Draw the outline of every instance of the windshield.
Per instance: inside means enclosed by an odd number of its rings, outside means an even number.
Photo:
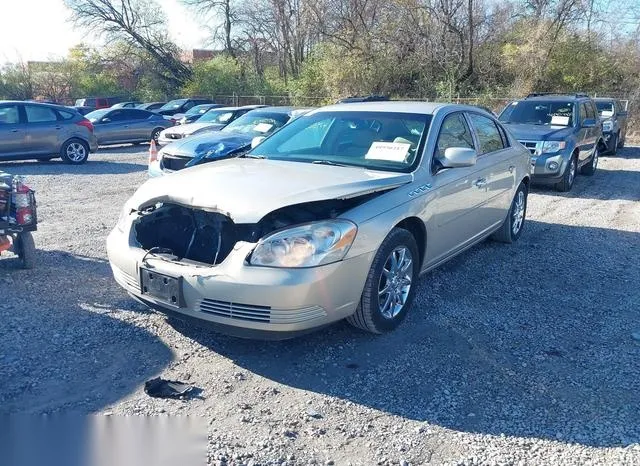
[[[252,134],[256,136],[270,134],[287,123],[290,117],[287,113],[279,113],[257,112],[253,111],[246,114],[226,126],[222,131],[225,132],[237,132],[247,134]]]
[[[313,163],[321,163],[363,167],[376,170],[397,171],[409,171],[416,162],[432,116],[420,114],[381,112],[339,111],[335,112],[320,112],[312,115],[299,117],[252,150],[249,155],[260,156],[271,159]]]
[[[562,126],[572,126],[574,119],[574,102],[552,101],[542,101],[538,100],[532,101],[515,101],[505,108],[499,118],[500,122],[509,123]]]
[[[598,112],[601,116],[613,116],[614,112],[614,106],[613,102],[605,101],[595,101]]]
[[[210,105],[198,105],[193,107],[185,113],[186,116],[190,116],[200,114],[200,115],[205,113],[206,112],[211,108]]]
[[[233,111],[217,110],[210,110],[203,115],[197,122],[206,122],[223,124],[228,122],[232,117],[234,113]]]
[[[184,104],[187,100],[188,99],[177,99],[169,102],[164,105],[159,109],[162,110],[173,110],[178,108]]]
[[[93,123],[94,123],[100,120],[108,113],[113,109],[102,109],[100,110],[92,111],[85,115],[86,118]]]

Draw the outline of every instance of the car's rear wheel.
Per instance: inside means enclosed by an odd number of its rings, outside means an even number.
[[[599,159],[600,147],[597,145],[594,150],[591,160],[589,163],[582,167],[581,173],[587,176],[592,176],[596,173],[597,166]]]
[[[159,138],[160,134],[163,130],[163,128],[157,128],[153,130],[151,135],[151,139],[156,142],[157,145]]]
[[[350,324],[369,332],[379,334],[393,330],[400,324],[405,317],[412,303],[419,274],[419,251],[414,237],[409,231],[399,228],[394,228],[381,244],[370,268],[360,302],[355,313],[347,319]]]
[[[567,192],[571,190],[573,185],[578,171],[577,166],[577,155],[573,154],[568,164],[562,177],[562,180],[555,185],[556,189],[561,192]]]
[[[24,232],[17,236],[16,252],[21,261],[22,268],[27,269],[31,269],[35,266],[35,262],[36,250],[35,243],[32,234],[29,232]]]
[[[525,223],[528,194],[528,188],[525,183],[521,183],[518,188],[512,201],[507,217],[501,227],[491,237],[493,240],[505,243],[512,243],[518,240],[522,232]]]
[[[89,147],[87,143],[78,139],[72,139],[62,144],[60,156],[64,162],[77,165],[85,163],[87,161],[89,153]]]
[[[619,132],[612,136],[611,147],[612,148],[608,151],[611,155],[615,155],[619,146],[619,136],[620,138]]]

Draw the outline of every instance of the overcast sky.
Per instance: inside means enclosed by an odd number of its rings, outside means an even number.
[[[85,31],[75,29],[69,20],[70,12],[65,6],[63,0],[0,0],[2,23],[0,30],[0,64],[22,60],[48,60],[64,57],[69,48],[83,41],[91,45],[95,45],[95,39],[87,36]],[[169,30],[176,43],[183,48],[196,48],[203,47],[209,35],[203,27],[197,24],[191,12],[187,10],[176,0],[155,0],[162,6],[169,21]]]

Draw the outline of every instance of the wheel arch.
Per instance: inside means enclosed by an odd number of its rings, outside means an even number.
[[[422,267],[426,253],[427,237],[426,227],[423,221],[419,217],[413,216],[404,219],[395,225],[395,227],[404,229],[410,232],[416,240],[420,257],[419,256],[420,266]]]

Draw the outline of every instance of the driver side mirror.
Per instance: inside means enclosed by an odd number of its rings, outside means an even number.
[[[444,153],[439,160],[443,167],[444,168],[457,168],[475,166],[477,159],[477,154],[474,149],[459,147],[450,147],[445,150]]]
[[[586,118],[588,119],[584,119],[582,125],[583,128],[592,128],[596,126],[596,120],[594,119]]]
[[[252,149],[259,145],[266,137],[264,136],[257,136],[252,139],[251,146]]]

